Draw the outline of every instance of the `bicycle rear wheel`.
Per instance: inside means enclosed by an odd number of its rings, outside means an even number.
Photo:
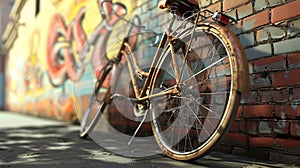
[[[176,82],[174,65],[172,63],[172,57],[170,47],[167,47],[158,65],[158,69],[152,88],[152,93],[159,93],[175,87],[179,88],[180,93],[173,95],[165,95],[164,101],[159,100],[151,100],[152,129],[159,146],[169,157],[179,160],[188,160],[195,159],[208,153],[208,151],[214,147],[229,126],[230,121],[234,118],[240,98],[240,93],[236,90],[237,86],[237,67],[234,55],[236,51],[242,48],[233,48],[233,43],[240,43],[237,41],[233,41],[228,34],[224,34],[218,29],[211,25],[202,25],[195,30],[189,50],[187,47],[193,33],[189,30],[181,36],[173,46],[175,50],[181,77],[179,81]],[[187,52],[186,60],[183,56]]]
[[[88,108],[84,114],[84,115],[81,122],[80,137],[85,139],[88,135],[93,129],[102,115],[102,113],[106,107],[108,101],[109,101],[111,93],[111,85],[109,85],[110,81],[111,81],[112,71],[112,65],[109,63],[99,71],[98,77],[96,80],[95,87],[93,93],[90,98]]]

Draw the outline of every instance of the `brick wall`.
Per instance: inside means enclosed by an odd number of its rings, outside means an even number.
[[[244,47],[249,64],[251,92],[243,97],[237,116],[228,133],[218,149],[235,154],[248,155],[264,159],[274,160],[279,161],[300,163],[300,108],[299,104],[300,100],[300,17],[300,0],[242,0],[238,1],[232,0],[201,0],[203,6],[211,9],[224,11],[238,21],[237,24],[230,27],[238,37]]]
[[[300,106],[298,106],[300,99],[300,9],[300,0],[199,0],[203,8],[209,9],[213,11],[222,11],[229,15],[237,20],[237,24],[231,26],[231,30],[236,34],[244,47],[249,64],[250,76],[250,93],[243,96],[239,110],[229,131],[219,146],[218,150],[234,154],[245,155],[262,159],[272,160],[300,164]],[[155,8],[158,1],[145,1],[137,8],[143,12],[151,10]],[[157,26],[165,25],[163,18],[154,24],[149,18],[153,27]]]

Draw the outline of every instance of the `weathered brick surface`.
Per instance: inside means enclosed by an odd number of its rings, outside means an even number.
[[[279,138],[275,138],[275,144],[277,148],[293,153],[297,153],[298,150],[300,150],[300,141],[297,139],[293,139]]]
[[[268,73],[262,73],[258,74],[250,75],[250,88],[251,90],[255,90],[263,88],[267,88],[272,86],[271,77],[270,79],[270,74]]]
[[[275,135],[277,134],[284,135],[288,135],[290,128],[290,122],[289,122],[286,120],[274,120],[272,124],[273,124],[273,131]]]
[[[237,145],[246,146],[248,145],[248,136],[244,134],[240,133],[230,133],[230,132],[226,134],[226,136],[223,140],[223,142],[227,142],[228,143]]]
[[[259,121],[258,129],[258,133],[262,136],[268,136],[272,135],[272,126],[273,126],[271,122],[269,121],[263,120],[265,121]]]
[[[235,7],[239,6],[248,2],[250,0],[238,0],[240,1],[232,0],[224,0],[223,3],[223,7],[225,11],[229,9],[231,9]]]
[[[300,32],[300,19],[298,19],[291,21],[290,23],[289,21],[287,34],[290,38],[291,37],[298,35]]]
[[[251,60],[263,58],[269,56],[273,55],[272,54],[272,44],[262,44],[264,45],[259,45],[251,48],[245,49],[245,52],[248,60]]]
[[[285,71],[273,73],[273,86],[276,87],[285,87],[300,86],[300,70],[293,70],[289,71]]]
[[[271,137],[249,137],[249,145],[251,148],[260,147],[272,147],[274,144],[274,139]]]
[[[255,104],[257,101],[258,97],[258,93],[256,91],[252,91],[247,94],[244,94],[241,101],[242,104],[249,104],[247,105]]]
[[[268,24],[270,22],[269,17],[269,13],[271,13],[267,10],[264,10],[264,11],[257,13],[248,17],[243,20],[243,31],[248,31],[255,28]]]
[[[299,16],[300,14],[299,5],[300,7],[300,0],[296,0],[296,1],[291,2],[275,8],[270,12],[272,12],[272,16],[271,19],[272,23],[274,23],[288,19],[293,18],[291,17]]]
[[[290,125],[290,131],[292,136],[295,136],[300,137],[300,121],[292,121]]]
[[[257,74],[259,72],[282,71],[287,69],[286,59],[286,56],[284,55],[278,55],[280,56],[276,56],[264,58],[257,60],[253,62],[254,70]]]
[[[282,119],[286,119],[291,120],[300,118],[300,105],[294,104],[296,105],[290,104],[292,105],[276,105],[275,109],[275,113],[278,118]]]
[[[295,69],[300,68],[300,53],[294,53],[296,54],[292,53],[294,54],[288,54],[287,57],[287,61],[289,69]]]
[[[294,52],[299,52],[300,50],[300,38],[293,38],[295,39],[290,39],[274,43],[274,54],[278,54]]]
[[[227,147],[226,150],[234,154],[240,154],[254,157],[254,153],[261,153],[261,158],[273,160],[280,159],[284,162],[284,157],[290,158],[295,162],[300,164],[300,146],[299,142],[300,132],[300,126],[299,122],[300,116],[300,45],[300,0],[244,0],[240,1],[228,0],[212,0],[213,5],[207,7],[214,9],[220,8],[233,18],[237,19],[237,23],[230,26],[230,28],[237,36],[245,50],[246,56],[249,63],[250,81],[250,93],[243,95],[237,114],[225,142],[221,142]]]
[[[242,118],[243,113],[244,109],[243,111],[243,106],[239,106],[236,114],[235,119],[238,120]]]
[[[251,33],[247,33],[239,35],[239,39],[243,47],[247,47],[252,46],[255,44],[255,39],[254,34],[252,31]]]
[[[289,101],[290,96],[289,89],[280,89],[276,90],[274,89],[271,89],[267,90],[263,90],[259,91],[257,97],[258,97],[257,102],[262,103],[285,103]]]
[[[238,19],[241,19],[250,15],[253,14],[253,7],[251,2],[249,3],[238,8],[237,7]]]
[[[251,106],[244,106],[244,118],[271,118],[273,117],[273,113],[275,109],[275,106],[273,105],[253,105]]]
[[[290,100],[291,98],[291,103],[292,103],[296,104],[300,102],[300,88],[293,88],[292,90],[291,88]]]
[[[256,36],[257,42],[269,41],[268,40],[280,39],[284,37],[285,37],[286,33],[286,30],[285,32],[284,28],[279,27],[275,27],[271,26],[272,27],[267,27],[262,29],[258,31],[257,32],[257,38]]]
[[[269,7],[271,7],[282,3],[284,1],[280,0],[255,0],[254,5],[255,3],[254,8],[256,11],[257,11],[265,9]]]
[[[257,136],[258,134],[258,122],[260,121],[254,120],[246,120],[246,132],[248,135]]]

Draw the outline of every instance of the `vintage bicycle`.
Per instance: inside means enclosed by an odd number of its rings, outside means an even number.
[[[238,39],[227,26],[233,23],[234,19],[220,12],[213,12],[200,9],[199,5],[189,1],[165,0],[159,3],[159,8],[168,10],[173,16],[161,38],[149,70],[141,68],[136,53],[129,43],[132,37],[129,35],[123,39],[116,55],[103,66],[98,74],[93,93],[90,99],[89,106],[85,113],[81,122],[80,136],[85,137],[92,131],[102,114],[115,100],[124,99],[128,100],[134,104],[133,114],[143,118],[131,138],[129,145],[144,122],[149,116],[154,136],[161,150],[173,159],[182,160],[192,160],[207,154],[220,140],[230,126],[230,122],[234,119],[242,94],[249,91],[249,83],[248,64],[242,47]],[[131,83],[130,88],[134,95],[129,96],[116,93],[116,83],[121,82],[119,76],[123,66],[128,67]],[[98,110],[96,114],[91,115],[91,107],[97,103]],[[181,20],[180,24],[175,24],[176,20]],[[138,25],[132,24],[133,27]]]

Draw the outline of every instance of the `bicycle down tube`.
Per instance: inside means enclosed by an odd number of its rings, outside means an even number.
[[[174,15],[172,20],[169,24],[169,27],[164,33],[161,41],[157,48],[157,50],[154,56],[149,72],[146,72],[141,69],[136,58],[135,54],[132,50],[130,45],[128,43],[128,38],[125,38],[122,43],[121,48],[119,52],[118,57],[125,56],[127,61],[128,66],[130,75],[133,85],[134,91],[136,98],[136,102],[141,102],[146,101],[152,98],[156,98],[171,94],[176,94],[180,92],[178,87],[171,88],[170,90],[158,93],[147,95],[147,92],[149,92],[149,87],[153,81],[153,79],[157,69],[155,68],[157,65],[162,55],[166,45],[169,44],[172,52],[172,63],[175,67],[176,79],[178,85],[179,81],[182,76],[179,72],[179,66],[177,62],[174,45],[171,45],[177,40],[176,36],[172,36],[176,30],[181,28],[182,24],[186,24],[183,22],[187,22],[189,18],[187,18],[173,31],[171,28],[175,19]],[[141,88],[138,87],[137,80],[137,76],[146,77],[146,80]],[[192,40],[192,36],[190,41],[186,48],[187,52]],[[194,22],[194,24],[191,28],[193,32],[196,27]],[[196,13],[198,19],[200,13]],[[129,54],[125,51],[128,50]],[[186,58],[187,53],[185,53]],[[193,36],[193,33],[190,35]],[[181,68],[183,68],[183,64]],[[122,58],[117,58],[120,59]]]

